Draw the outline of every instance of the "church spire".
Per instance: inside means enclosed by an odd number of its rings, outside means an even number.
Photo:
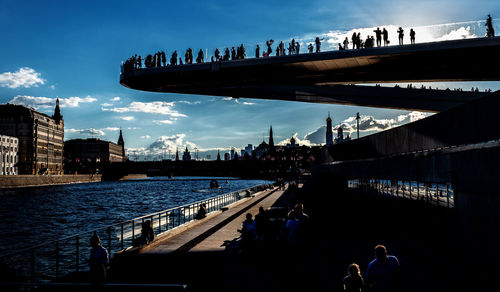
[[[125,161],[125,154],[124,141],[122,133],[122,129],[120,127],[120,132],[119,137],[117,143],[120,147],[121,145],[122,151],[122,157]]]
[[[60,122],[63,118],[61,114],[60,108],[59,105],[59,98],[56,99],[56,104],[54,112],[54,115],[51,117],[55,120],[58,125]]]
[[[273,135],[272,124],[270,127],[269,141],[269,145],[272,150],[274,148],[274,144]]]
[[[220,153],[218,149],[217,160],[218,161],[220,161],[221,160],[220,155]]]

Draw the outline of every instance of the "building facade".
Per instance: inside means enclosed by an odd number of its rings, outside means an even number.
[[[123,150],[122,146],[109,141],[106,141],[94,138],[90,138],[86,139],[75,139],[69,140],[64,143],[64,153],[66,173],[95,173],[104,165],[114,162],[120,162],[124,161]]]
[[[18,153],[18,138],[4,135],[0,135],[0,175],[17,175],[18,173],[17,164],[19,160]]]
[[[33,109],[20,105],[7,104],[5,105],[0,105],[0,134],[18,138],[18,174],[63,174],[64,121],[59,108],[59,100],[57,100],[54,115],[50,116],[39,112]]]

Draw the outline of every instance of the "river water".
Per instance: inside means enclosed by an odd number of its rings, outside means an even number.
[[[209,189],[210,178],[204,177],[178,177],[171,179],[164,177],[149,178],[134,180],[64,185],[8,190],[0,190],[0,255],[55,239],[68,236],[98,228],[107,225],[155,212],[226,193],[270,182],[263,180],[246,180],[218,178],[221,189]]]

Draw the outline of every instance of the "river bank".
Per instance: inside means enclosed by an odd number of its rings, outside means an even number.
[[[93,175],[83,174],[81,175],[8,175],[0,176],[0,189],[3,189],[42,186],[57,185],[78,183],[99,182],[103,179],[101,175]]]

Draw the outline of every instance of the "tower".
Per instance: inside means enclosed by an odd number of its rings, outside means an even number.
[[[326,146],[332,146],[333,144],[333,140],[332,125],[332,121],[330,117],[330,111],[326,120],[327,123],[326,128]]]
[[[122,131],[120,128],[120,132],[119,137],[117,143],[120,147],[121,145],[122,151],[122,159],[125,160],[125,154],[124,141],[122,133]]]
[[[339,126],[337,130],[337,143],[340,143],[344,141],[343,132],[343,130],[341,126]]]
[[[220,155],[220,153],[218,149],[217,160],[218,161],[220,161],[221,160]]]
[[[60,108],[59,105],[59,100],[57,97],[56,102],[56,104],[53,116],[52,117],[58,125],[60,122],[63,118],[61,114]]]
[[[274,149],[274,144],[273,135],[272,124],[270,127],[269,142],[269,147],[272,149]]]
[[[175,161],[179,161],[179,152],[177,147],[176,152]]]

